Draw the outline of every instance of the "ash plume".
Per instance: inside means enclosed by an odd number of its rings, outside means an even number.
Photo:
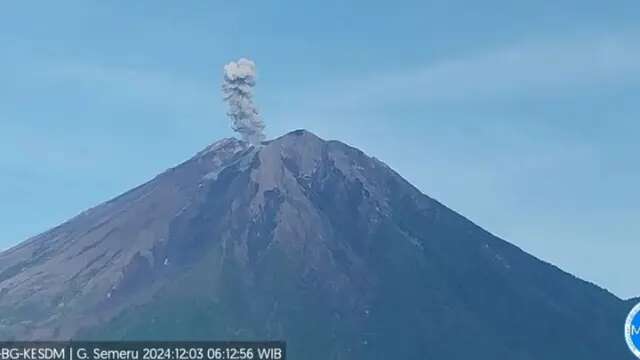
[[[256,106],[253,101],[253,87],[255,86],[256,72],[255,63],[248,59],[242,58],[237,61],[233,61],[224,66],[224,78],[222,88],[224,99],[229,105],[229,110],[227,114],[230,118],[232,123],[231,125],[232,129],[240,134],[242,139],[253,145],[259,145],[265,137],[263,132],[265,125],[260,117]]]

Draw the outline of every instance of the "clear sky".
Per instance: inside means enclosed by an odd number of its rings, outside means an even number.
[[[18,1],[0,2],[0,248],[9,247],[147,180],[220,138],[232,136],[221,100],[220,85],[223,64],[244,55],[256,61],[259,74],[256,96],[271,138],[297,128],[306,128],[324,137],[342,140],[382,159],[425,192],[489,230],[541,258],[624,297],[640,295],[637,279],[637,256],[640,252],[640,1],[634,0],[607,1],[577,0],[496,1],[423,0],[409,1],[155,1],[126,2],[88,1]]]

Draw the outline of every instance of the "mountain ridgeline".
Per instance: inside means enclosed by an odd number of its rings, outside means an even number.
[[[196,340],[287,340],[289,359],[507,359],[512,360],[631,359],[622,334],[628,304],[595,285],[580,280],[498,238],[416,189],[382,162],[340,142],[324,140],[302,129],[255,147],[231,138],[215,143],[191,159],[148,182],[0,255],[0,337],[5,339]]]

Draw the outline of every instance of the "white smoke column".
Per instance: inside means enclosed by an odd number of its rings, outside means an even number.
[[[257,109],[253,101],[253,87],[255,86],[256,70],[254,61],[242,58],[235,62],[231,62],[224,66],[224,81],[222,87],[225,102],[228,102],[230,108],[227,114],[231,118],[233,131],[240,133],[243,139],[253,145],[259,145],[265,137],[263,132],[265,125],[261,119]]]

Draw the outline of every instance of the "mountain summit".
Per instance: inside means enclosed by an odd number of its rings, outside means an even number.
[[[496,237],[421,192],[380,161],[338,141],[327,141],[300,129],[256,148],[236,139],[219,140],[189,160],[142,185],[0,255],[0,337],[7,339],[102,339],[287,340],[290,359],[582,359],[630,359],[622,334],[626,303],[606,291],[574,277]]]

